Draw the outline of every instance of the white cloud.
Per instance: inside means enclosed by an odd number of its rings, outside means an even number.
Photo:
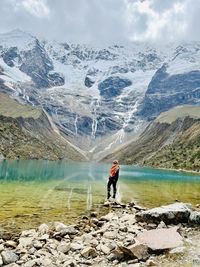
[[[50,39],[56,39],[62,41],[69,41],[81,43],[90,43],[106,45],[113,43],[121,43],[129,41],[147,41],[162,42],[187,40],[200,40],[200,15],[200,0],[0,0],[0,9],[1,13],[0,20],[0,32],[10,31],[14,28],[20,28],[25,31]]]
[[[45,0],[18,0],[16,3],[17,7],[19,8],[23,8],[28,12],[33,15],[37,17],[43,18],[44,17],[48,17],[50,10],[47,5],[47,1]]]
[[[131,2],[126,0],[127,24],[128,29],[129,27],[129,39],[132,41],[167,41],[165,40],[173,41],[183,36],[187,28],[186,9],[187,1],[181,1],[183,2],[176,1],[171,5],[161,11],[160,10],[156,10],[152,4],[153,0],[148,0],[141,2]],[[142,24],[145,19],[145,28],[142,28]]]

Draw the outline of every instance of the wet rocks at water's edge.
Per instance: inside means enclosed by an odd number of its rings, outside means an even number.
[[[0,239],[0,266],[17,267],[22,266],[26,267],[43,266],[55,267],[60,266],[66,267],[71,266],[119,266],[123,267],[128,266],[132,267],[147,266],[160,266],[157,261],[157,255],[167,251],[171,253],[183,253],[185,240],[188,229],[194,225],[199,225],[200,212],[192,210],[191,204],[178,203],[149,210],[146,210],[132,203],[130,203],[122,206],[109,206],[106,215],[101,216],[96,212],[91,213],[91,215],[82,217],[76,225],[67,226],[63,223],[57,222],[41,225],[36,229],[27,230],[22,232],[20,236],[15,240]]]

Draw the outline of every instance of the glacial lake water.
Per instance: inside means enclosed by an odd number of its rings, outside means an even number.
[[[27,229],[35,227],[44,222],[59,221],[66,223],[74,223],[78,217],[84,214],[89,210],[98,206],[98,204],[103,203],[106,197],[106,186],[110,165],[106,164],[84,163],[49,162],[47,161],[8,161],[4,160],[0,162],[0,231],[4,229],[15,230]],[[121,166],[118,187],[118,198],[123,202],[134,201],[141,205],[149,207],[154,207],[163,204],[171,203],[177,200],[185,202],[189,202],[195,205],[200,203],[200,175],[180,172],[160,170],[156,169],[133,166]]]

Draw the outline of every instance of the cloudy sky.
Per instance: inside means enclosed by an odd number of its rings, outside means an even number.
[[[41,37],[63,41],[67,41],[98,44],[121,43],[130,41],[159,42],[167,42],[185,40],[185,41],[196,40],[200,40],[200,0],[0,0],[0,32],[6,32],[16,28],[24,30]]]

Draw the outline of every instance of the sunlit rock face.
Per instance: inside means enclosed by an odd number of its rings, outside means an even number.
[[[63,136],[90,154],[97,154],[98,159],[118,146],[133,138],[155,117],[163,111],[181,104],[198,104],[200,96],[200,73],[198,68],[200,60],[200,43],[183,44],[180,46],[173,44],[160,47],[155,47],[144,44],[132,43],[125,46],[117,45],[101,48],[68,43],[48,42],[16,29],[15,31],[0,35],[0,90],[11,94],[16,98],[31,105],[38,105],[43,107],[53,119]]]

